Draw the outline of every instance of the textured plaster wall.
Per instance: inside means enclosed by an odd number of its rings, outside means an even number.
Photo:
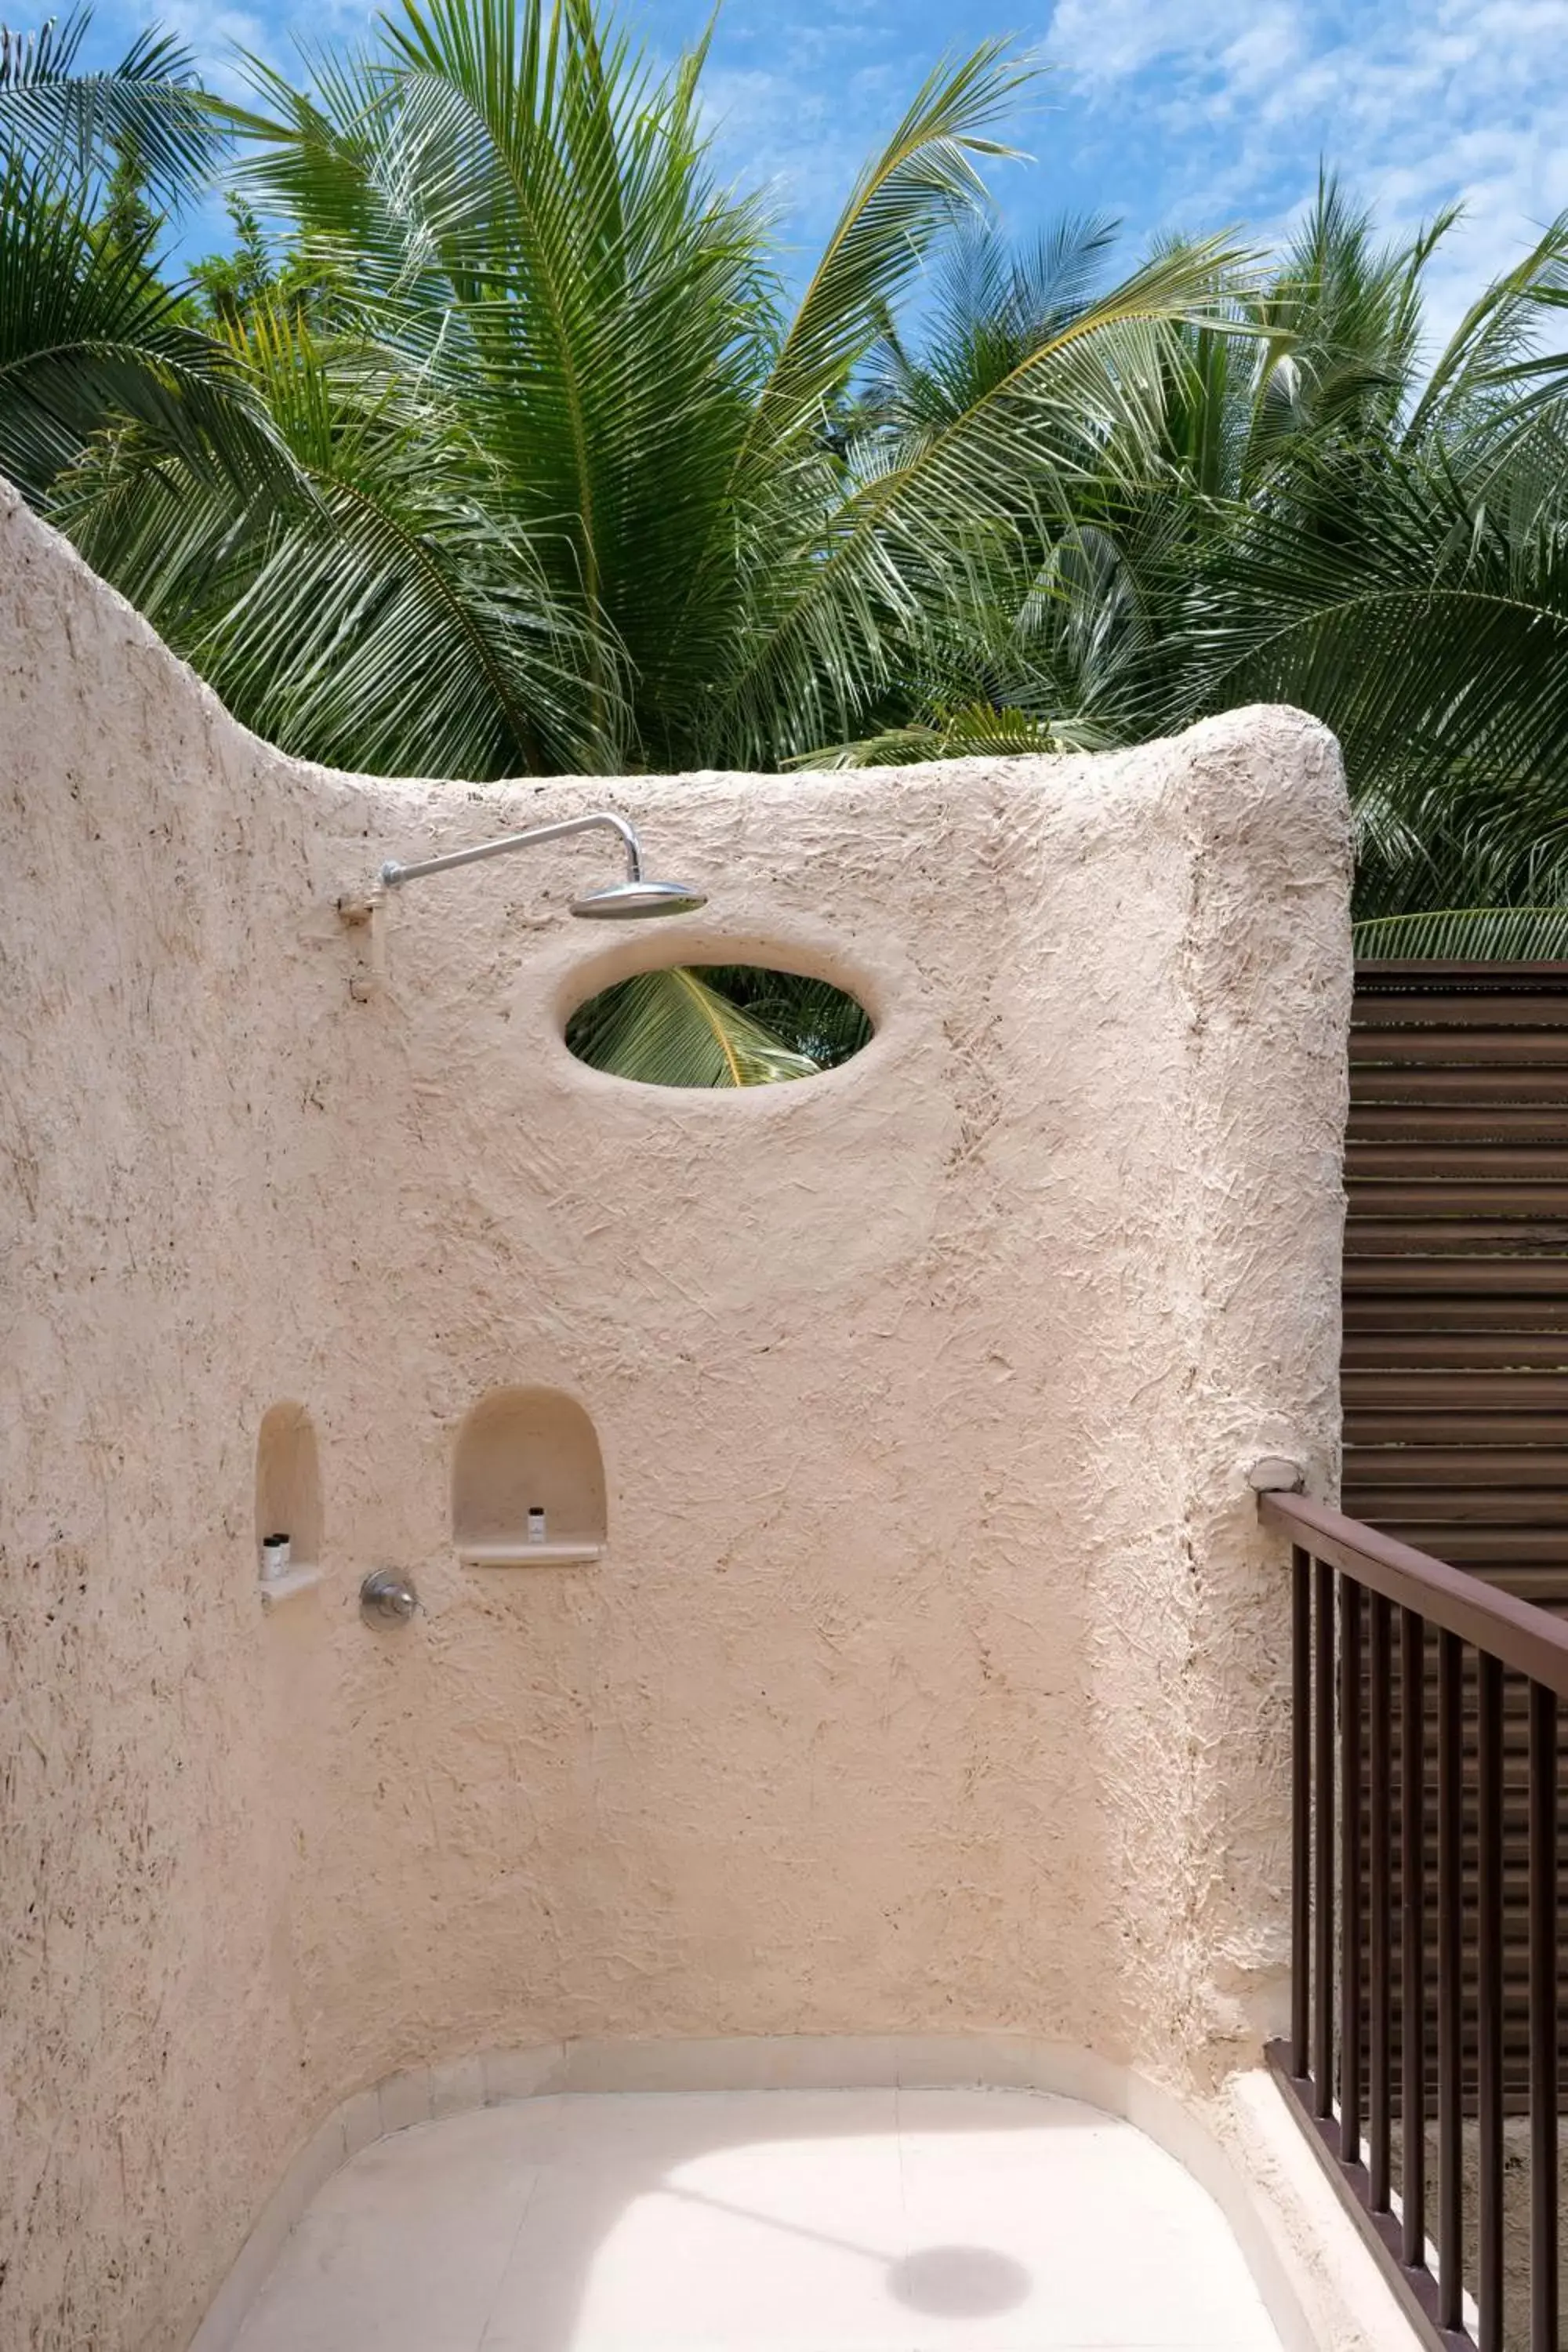
[[[1320,1489],[1332,1481],[1348,944],[1347,811],[1333,743],[1299,714],[1253,709],[1126,756],[856,774],[431,787],[316,771],[252,740],[65,548],[12,502],[0,510],[0,1244],[4,1244],[1,2140],[8,2152],[0,2341],[37,2352],[168,2352],[184,2342],[289,2155],[335,2100],[406,2064],[562,2037],[1022,2030],[1094,2051],[1199,2101],[1278,2020],[1285,1923],[1281,1559],[1258,1535],[1245,1474],[1258,1454],[1300,1451]],[[879,1020],[874,1045],[838,1074],[740,1097],[635,1088],[581,1068],[560,1042],[563,1011],[612,976],[679,955],[779,961],[843,980]],[[449,1541],[453,1440],[478,1397],[510,1383],[565,1389],[593,1414],[608,1476],[609,1553],[591,1569],[466,1570]],[[616,937],[564,919],[568,897],[612,869],[593,838],[412,887],[354,934],[334,906],[380,864],[610,800],[643,824],[651,865],[708,889],[708,914]],[[256,1595],[252,1500],[258,1425],[279,1400],[308,1406],[321,1447],[324,1586],[266,1613]],[[359,1579],[380,1563],[412,1572],[426,1612],[400,1631],[360,1622]]]

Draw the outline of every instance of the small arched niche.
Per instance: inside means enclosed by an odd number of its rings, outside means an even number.
[[[259,1567],[262,1546],[272,1537],[286,1535],[289,1545],[288,1577],[290,1582],[306,1573],[320,1570],[322,1535],[322,1501],[316,1437],[309,1413],[297,1402],[281,1402],[271,1407],[263,1417],[258,1439],[255,1497],[257,1549]]]
[[[454,1544],[464,1564],[480,1567],[542,1565],[596,1559],[604,1551],[607,1535],[605,1485],[599,1444],[590,1416],[576,1401],[554,1390],[518,1386],[490,1391],[470,1411],[458,1433],[453,1470]],[[542,1537],[535,1531],[542,1513]]]

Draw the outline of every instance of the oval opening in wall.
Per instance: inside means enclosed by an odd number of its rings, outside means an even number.
[[[852,995],[823,979],[749,964],[702,964],[643,971],[601,991],[578,1007],[566,1023],[565,1042],[576,1058],[605,1073],[639,1083],[671,1087],[719,1088],[773,1084],[822,1075],[848,1060],[869,1042],[873,1029],[868,1014]]]

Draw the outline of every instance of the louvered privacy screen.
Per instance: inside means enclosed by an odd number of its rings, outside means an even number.
[[[1373,965],[1359,971],[1352,1032],[1343,1350],[1345,1512],[1542,1604],[1568,1611],[1568,965]]]

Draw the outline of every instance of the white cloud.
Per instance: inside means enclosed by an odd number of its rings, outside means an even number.
[[[1249,0],[1168,0],[1168,5],[1154,5],[1154,0],[1058,0],[1051,23],[1047,53],[1065,68],[1090,87],[1111,85],[1155,66],[1219,58],[1227,45],[1243,37],[1261,16],[1275,17],[1289,13],[1278,7],[1258,8]]]
[[[867,159],[887,141],[913,92],[909,60],[880,56],[873,30],[858,15],[841,12],[788,26],[786,39],[768,45],[765,64],[737,63],[731,58],[710,63],[701,80],[701,104],[719,170],[747,188],[769,194],[786,219],[787,236],[808,245],[826,231]]]
[[[1461,201],[1468,217],[1432,272],[1434,326],[1451,326],[1483,278],[1513,263],[1568,200],[1568,162],[1558,130],[1568,104],[1568,0],[1057,0],[1047,47],[1079,105],[1092,117],[1134,116],[1163,155],[1158,205],[1186,221],[1246,213],[1261,226],[1278,222],[1310,192],[1320,155],[1373,208],[1391,235],[1405,234],[1447,201]]]
[[[240,54],[257,57],[274,66],[287,67],[289,52],[277,40],[274,26],[245,8],[209,6],[201,0],[160,0],[159,19],[163,27],[182,40],[195,56],[207,86],[221,95],[244,101],[253,97]]]

